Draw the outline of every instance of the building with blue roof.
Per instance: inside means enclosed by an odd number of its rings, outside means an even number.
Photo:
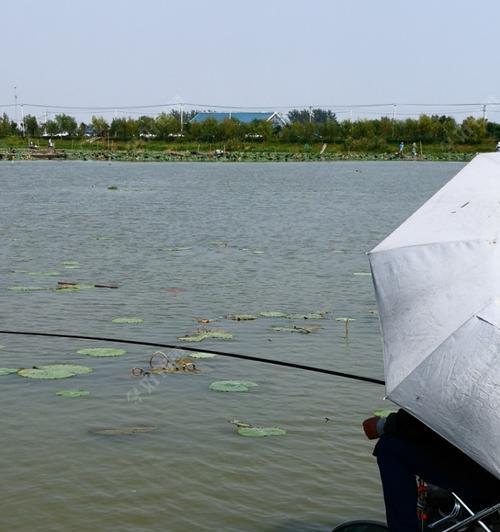
[[[207,112],[199,112],[191,119],[190,123],[201,123],[209,119],[215,120],[218,122],[222,122],[225,120],[236,120],[242,123],[250,123],[254,121],[261,121],[270,122],[275,126],[283,126],[288,123],[287,119],[279,113],[275,112],[213,112],[209,111]]]

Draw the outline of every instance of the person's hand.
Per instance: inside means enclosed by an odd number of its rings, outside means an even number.
[[[377,423],[380,418],[381,417],[375,416],[364,420],[362,425],[366,436],[370,440],[378,438],[380,435],[378,434],[377,427]]]

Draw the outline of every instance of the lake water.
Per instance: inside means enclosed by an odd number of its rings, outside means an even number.
[[[232,340],[204,340],[195,347],[260,356],[383,379],[381,347],[374,297],[366,254],[464,165],[416,162],[269,164],[187,164],[59,162],[0,163],[0,329],[112,337],[171,344],[200,327],[198,319],[217,320],[204,327],[221,328],[235,335]],[[143,378],[131,376],[132,367],[147,368],[154,348],[129,345],[125,356],[101,359],[77,354],[81,348],[125,346],[119,344],[26,336],[0,335],[0,366],[17,368],[67,362],[93,367],[94,373],[63,380],[33,380],[13,374],[0,377],[2,443],[0,454],[2,485],[0,530],[34,531],[161,531],[322,532],[347,519],[384,519],[377,467],[359,425],[375,409],[392,407],[383,400],[383,386],[221,356],[197,361],[199,373]],[[225,319],[226,315],[269,311],[304,314],[328,311],[322,320],[263,318],[245,322]],[[236,419],[260,427],[279,427],[288,431],[284,437],[243,438],[229,421]],[[246,380],[259,384],[244,393],[221,393],[208,389],[217,380]],[[155,431],[118,436],[96,434],[94,429],[151,426]],[[94,284],[118,285],[119,289],[93,288],[71,291],[54,290],[60,281]],[[271,329],[291,325],[322,326],[309,334]],[[61,389],[88,389],[89,397],[67,398],[55,395]],[[142,324],[113,324],[116,317],[139,317]],[[342,317],[352,317],[346,339]]]

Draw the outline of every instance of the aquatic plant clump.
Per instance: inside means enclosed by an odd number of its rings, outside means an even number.
[[[38,379],[59,379],[72,377],[78,375],[90,374],[94,370],[86,366],[67,364],[51,364],[53,365],[37,366],[30,368],[24,368],[17,371],[18,375],[29,378]]]
[[[90,356],[97,357],[109,357],[124,356],[127,352],[126,350],[114,348],[89,348],[85,349],[77,350],[77,354]]]
[[[58,397],[59,396],[71,398],[81,397],[90,395],[90,392],[86,390],[81,389],[77,390],[61,390],[55,393]]]
[[[0,376],[8,375],[10,374],[17,373],[19,369],[20,368],[11,368],[1,367],[0,370]]]
[[[229,380],[225,381],[216,381],[210,384],[209,388],[214,391],[223,392],[246,392],[252,387],[258,386],[257,384],[251,381],[234,381]]]
[[[140,318],[136,317],[117,317],[119,318],[114,318],[111,323],[120,324],[138,324],[143,323],[144,320]]]
[[[286,430],[280,428],[274,427],[239,427],[237,430],[238,434],[245,437],[255,437],[278,436],[282,436],[286,435]]]

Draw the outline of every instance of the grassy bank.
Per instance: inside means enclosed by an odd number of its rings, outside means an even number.
[[[123,142],[105,139],[55,139],[55,149],[49,149],[47,139],[33,139],[36,148],[30,148],[28,140],[17,137],[0,139],[0,158],[4,160],[55,159],[82,160],[149,161],[255,161],[324,161],[347,160],[397,160],[468,161],[477,153],[494,151],[494,146],[486,145],[458,145],[453,147],[433,144],[420,146],[416,158],[408,151],[401,158],[397,153],[397,145],[393,151],[379,152],[360,148],[353,150],[339,144],[321,144],[309,145],[231,142],[225,143],[193,143],[183,142],[137,141]]]

